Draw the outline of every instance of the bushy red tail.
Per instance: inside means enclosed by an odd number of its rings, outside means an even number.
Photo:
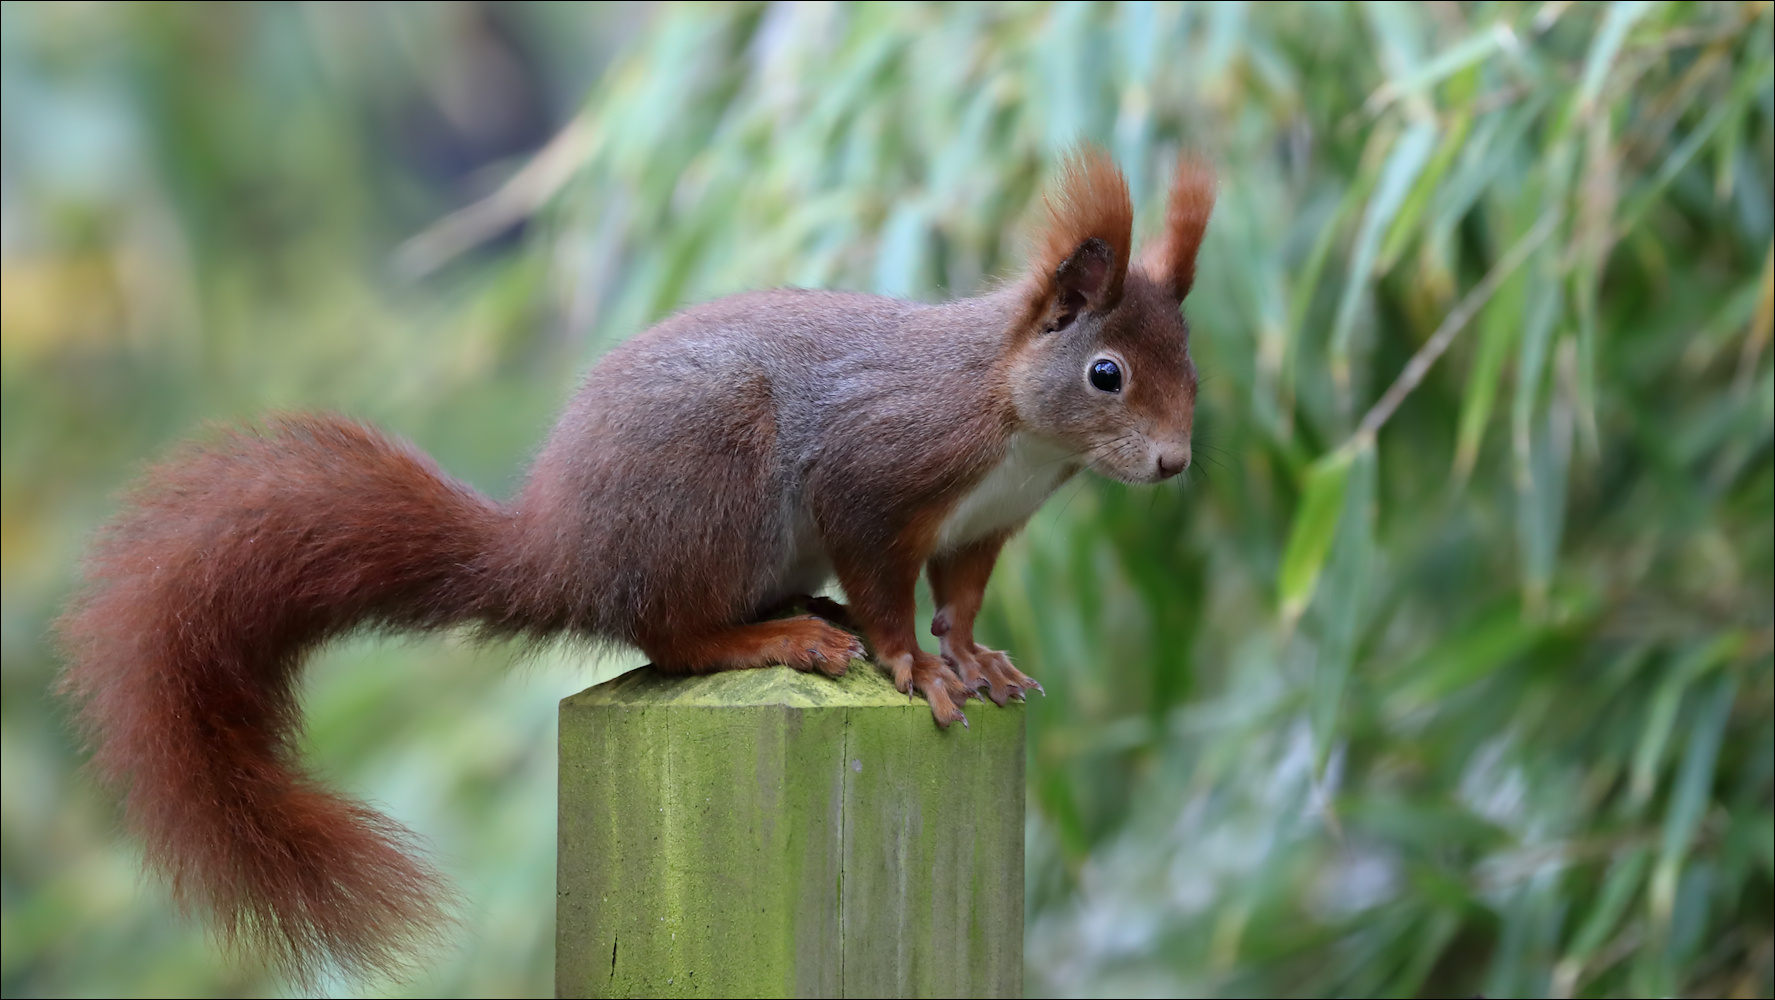
[[[491,555],[507,527],[502,509],[444,474],[419,451],[340,417],[293,417],[275,420],[262,432],[232,432],[152,470],[94,546],[83,591],[57,625],[68,662],[60,686],[74,698],[101,777],[127,791],[126,819],[182,901],[212,911],[225,938],[259,949],[288,974],[310,978],[329,959],[351,974],[397,969],[402,948],[435,932],[444,920],[435,873],[411,851],[409,832],[362,804],[327,791],[302,770],[293,741],[301,724],[295,681],[305,650],[356,627],[435,628],[478,617],[489,597]]]

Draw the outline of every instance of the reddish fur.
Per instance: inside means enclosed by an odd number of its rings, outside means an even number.
[[[657,668],[670,673],[709,673],[727,670],[760,668],[780,664],[804,671],[818,670],[832,676],[843,676],[851,659],[865,657],[866,651],[853,635],[817,616],[799,616],[697,633],[661,633],[642,640]]]
[[[1084,146],[1068,156],[1061,169],[1057,189],[1044,200],[1048,218],[1029,261],[1030,272],[1050,282],[1056,270],[1085,241],[1094,237],[1107,242],[1113,253],[1114,262],[1110,287],[1103,306],[1111,308],[1120,297],[1120,287],[1130,259],[1133,210],[1125,178],[1107,153],[1093,146]]]
[[[997,559],[1012,530],[983,539],[956,552],[937,557],[929,563],[928,574],[936,607],[931,630],[940,640],[944,658],[970,691],[984,687],[992,701],[1001,706],[1039,685],[1016,669],[1003,653],[978,645],[974,640],[974,623],[983,602],[983,594]]]
[[[1168,199],[1164,229],[1159,238],[1142,253],[1141,268],[1179,300],[1185,298],[1193,288],[1198,253],[1215,201],[1215,171],[1209,163],[1193,153],[1185,152],[1179,157]]]
[[[972,643],[973,624],[983,602],[983,593],[999,553],[1011,533],[1005,532],[981,540],[956,552],[932,560],[927,570],[937,611],[932,634]]]
[[[1125,178],[1106,152],[1086,144],[1069,155],[1062,165],[1056,189],[1044,199],[1046,218],[1033,239],[1028,269],[1027,309],[1018,322],[1023,336],[1057,325],[1052,320],[1058,303],[1065,299],[1058,272],[1087,240],[1098,239],[1108,245],[1112,257],[1107,283],[1092,306],[1101,309],[1113,308],[1120,299],[1130,258],[1133,210]]]
[[[857,622],[900,689],[924,694],[939,725],[950,725],[982,679],[996,702],[1035,685],[1002,655],[972,643],[972,624],[1001,544],[1021,525],[981,526],[937,552],[948,515],[1010,455],[1013,438],[1028,432],[1071,447],[1068,477],[1085,464],[1130,483],[1168,474],[1161,449],[1186,449],[1196,386],[1180,309],[1212,198],[1212,179],[1189,163],[1174,188],[1166,232],[1141,269],[1128,273],[1132,213],[1125,183],[1106,155],[1088,148],[1069,161],[1025,280],[991,295],[935,306],[838,293],[780,291],[734,296],[682,312],[612,350],[588,375],[509,509],[448,478],[416,450],[338,417],[290,417],[189,450],[150,472],[96,543],[83,590],[58,625],[68,664],[63,678],[103,779],[127,792],[126,818],[181,899],[214,912],[225,936],[257,946],[300,978],[330,959],[351,972],[395,969],[398,951],[442,922],[432,870],[406,853],[408,833],[362,805],[318,788],[296,761],[296,674],[306,650],[358,627],[426,630],[469,622],[484,634],[570,637],[637,645],[667,671],[703,672],[780,663],[837,674],[861,649],[852,636],[812,616],[767,621],[789,605]],[[928,568],[938,599],[944,658],[920,651],[914,629],[916,577]],[[1086,363],[1104,349],[1132,365],[1132,382],[1112,403],[1084,383]],[[850,605],[805,598],[831,571]]]
[[[255,945],[291,975],[310,977],[323,953],[353,972],[394,968],[393,950],[438,928],[442,921],[432,869],[412,856],[408,831],[363,805],[324,790],[300,769],[293,743],[300,723],[294,677],[303,651],[368,619],[386,626],[435,627],[466,618],[487,602],[483,577],[473,572],[506,522],[499,509],[439,472],[429,459],[360,425],[327,416],[273,420],[264,434],[233,432],[153,469],[94,547],[87,569],[89,584],[58,624],[68,666],[60,685],[79,702],[79,723],[94,747],[94,767],[106,782],[127,790],[126,819],[181,901],[212,911],[225,937]]]
[[[834,553],[834,567],[839,581],[850,601],[847,609],[863,627],[879,663],[889,670],[900,692],[921,692],[926,698],[940,727],[966,719],[960,707],[970,694],[957,675],[939,658],[920,649],[914,628],[916,579],[934,550],[937,529],[959,496],[941,492],[925,503],[888,546],[876,551],[842,549]]]

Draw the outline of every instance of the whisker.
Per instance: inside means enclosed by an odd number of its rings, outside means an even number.
[[[1066,511],[1070,505],[1084,489],[1089,480],[1082,477],[1077,478],[1077,485],[1065,502],[1056,516],[1056,522],[1063,518]]]
[[[1224,471],[1230,471],[1230,467],[1217,456],[1209,455],[1204,455],[1199,457],[1201,462],[1192,464],[1210,464],[1216,466]]]

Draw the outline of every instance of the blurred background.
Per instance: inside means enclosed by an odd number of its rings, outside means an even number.
[[[46,631],[117,488],[177,440],[278,408],[335,408],[407,435],[478,487],[508,496],[581,371],[609,346],[686,303],[781,283],[937,299],[971,294],[1018,268],[1022,233],[1062,152],[1081,137],[1107,146],[1125,167],[1147,233],[1176,151],[1193,146],[1222,163],[1222,189],[1189,310],[1203,382],[1190,481],[1140,489],[1080,478],[1043,510],[998,566],[982,631],[1048,687],[1029,708],[1028,991],[1031,995],[1771,996],[1775,727],[1771,298],[1772,74],[1770,3],[843,5],[292,4],[20,4],[0,7],[3,675],[0,988],[7,995],[286,995],[293,987],[225,957],[150,879],[67,731]],[[440,639],[347,641],[314,658],[306,687],[312,762],[425,836],[465,894],[460,932],[412,984],[334,982],[333,993],[419,996],[552,994],[555,701],[638,661]]]

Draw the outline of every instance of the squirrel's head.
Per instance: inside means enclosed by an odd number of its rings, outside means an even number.
[[[1048,200],[1049,220],[1039,238],[1024,287],[1027,305],[1019,322],[1011,366],[1011,393],[1023,428],[1069,448],[1094,470],[1127,483],[1158,482],[1188,467],[1197,375],[1188,350],[1188,328],[1180,308],[1193,283],[1197,253],[1214,201],[1214,174],[1204,163],[1186,155],[1179,163],[1169,197],[1164,230],[1131,266],[1132,209],[1125,179],[1106,154],[1088,147],[1068,160],[1058,190]]]

